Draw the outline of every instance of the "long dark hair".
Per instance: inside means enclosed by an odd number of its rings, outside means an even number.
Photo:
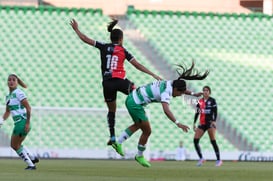
[[[179,77],[175,80],[173,82],[173,88],[177,88],[178,91],[185,91],[186,89],[186,84],[185,80],[202,80],[206,78],[208,76],[209,72],[207,69],[202,75],[198,70],[197,71],[194,67],[194,60],[190,68],[187,68],[181,64],[175,65],[179,67],[176,70],[179,75]]]
[[[107,29],[109,33],[110,31],[110,39],[112,43],[116,43],[121,39],[123,38],[123,31],[119,29],[116,29],[118,28],[113,29],[114,27],[118,22],[118,20],[116,19],[112,19],[112,21],[108,24]]]
[[[207,70],[202,74],[196,69],[194,68],[195,64],[193,60],[192,63],[192,64],[190,68],[186,68],[186,67],[180,64],[175,65],[178,67],[176,70],[179,76],[177,79],[178,80],[184,79],[185,80],[201,80],[205,79],[208,75],[209,74],[209,70]]]
[[[203,87],[203,92],[204,90],[204,89],[208,89],[210,94],[211,94],[211,88],[210,87],[206,85],[206,86]]]

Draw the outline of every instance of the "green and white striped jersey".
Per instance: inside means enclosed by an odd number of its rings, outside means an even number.
[[[173,90],[172,83],[174,81],[170,80],[166,81],[167,80],[163,81],[155,81],[151,83],[140,87],[136,89],[132,92],[133,98],[136,104],[141,104],[145,105],[150,103],[153,102],[163,102],[170,103],[170,102],[172,95]]]
[[[25,94],[21,89],[17,88],[6,96],[6,104],[8,107],[8,108],[10,111],[14,121],[15,122],[19,121],[22,118],[26,119],[26,110],[22,104],[21,103],[22,100],[27,98]]]

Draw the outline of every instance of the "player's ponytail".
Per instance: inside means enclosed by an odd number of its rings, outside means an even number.
[[[112,43],[119,43],[117,42],[123,38],[123,34],[122,30],[118,29],[114,28],[116,29],[113,29],[114,27],[118,22],[118,20],[116,19],[112,19],[112,21],[108,24],[107,29],[109,33],[110,31],[110,39]]]
[[[27,85],[15,74],[10,74],[8,77],[12,76],[16,78],[19,85],[23,87],[23,88],[27,88]]]
[[[205,79],[208,75],[209,74],[209,70],[207,70],[202,74],[197,70],[194,68],[194,62],[192,62],[192,64],[190,68],[185,68],[184,66],[179,64],[177,65],[178,67],[176,70],[179,75],[178,79],[176,80],[182,80],[180,79],[189,80],[201,80]]]
[[[112,32],[113,28],[118,22],[118,20],[116,19],[112,19],[112,21],[108,24],[107,28],[108,32]]]

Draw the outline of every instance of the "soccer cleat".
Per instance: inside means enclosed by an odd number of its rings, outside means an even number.
[[[29,166],[24,169],[26,170],[36,170],[36,166]]]
[[[111,146],[113,143],[110,139],[107,143],[107,145]]]
[[[223,162],[221,161],[223,160],[217,160],[215,166],[217,167],[221,166]]]
[[[113,137],[111,137],[107,143],[108,146],[112,146],[111,145],[116,142],[115,137],[114,135]]]
[[[202,167],[202,165],[205,161],[205,159],[201,158],[203,159],[200,159],[196,165],[200,167],[201,165]]]
[[[38,157],[36,157],[32,160],[31,160],[34,164],[39,162],[39,161]]]
[[[113,143],[112,146],[119,155],[124,156],[124,153],[122,149],[122,145],[118,143]]]
[[[151,167],[151,164],[142,156],[137,156],[136,154],[135,159],[139,164],[140,164],[145,167]]]

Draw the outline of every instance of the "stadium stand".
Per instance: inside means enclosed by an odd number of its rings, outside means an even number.
[[[130,10],[128,13],[129,18],[142,33],[145,38],[149,40],[151,44],[165,59],[170,64],[176,64],[178,60],[189,62],[192,58],[197,62],[198,66],[210,69],[211,73],[208,79],[203,82],[190,82],[191,87],[193,87],[197,90],[201,90],[203,85],[207,84],[212,87],[212,96],[218,100],[219,110],[220,115],[234,128],[259,150],[262,151],[272,150],[273,141],[268,141],[266,146],[262,140],[268,140],[267,125],[272,125],[272,116],[268,99],[269,93],[272,88],[273,84],[271,76],[273,72],[272,65],[272,59],[273,55],[270,51],[273,47],[272,41],[273,37],[272,30],[272,16],[260,14],[226,14],[187,12],[153,11],[148,11]],[[260,129],[255,129],[257,124],[262,125]]]
[[[96,108],[100,109],[105,107],[103,100],[100,81],[99,52],[87,46],[79,40],[69,26],[69,19],[76,18],[82,31],[100,41],[108,41],[109,36],[106,30],[106,26],[110,19],[101,13],[100,9],[88,9],[41,7],[18,7],[0,6],[0,23],[5,25],[0,36],[1,42],[0,57],[3,57],[2,66],[1,87],[6,87],[6,76],[12,72],[16,73],[30,86],[26,91],[30,102],[33,107],[41,107],[33,112],[33,129],[25,143],[34,148],[89,148],[104,149],[108,134],[104,111],[77,111],[77,108]],[[259,109],[270,112],[268,106],[261,103],[266,97],[260,90],[253,95],[252,101],[248,98],[255,93],[251,91],[249,83],[255,86],[260,82],[265,91],[270,92],[270,80],[265,86],[259,80],[259,75],[267,79],[273,70],[269,68],[272,56],[269,51],[272,38],[269,18],[262,16],[246,16],[180,12],[150,12],[135,11],[128,14],[129,20],[134,23],[149,41],[171,65],[185,59],[188,63],[192,58],[196,60],[198,67],[211,68],[211,74],[206,82],[190,82],[191,87],[199,91],[204,84],[209,84],[213,90],[213,95],[219,101],[220,115],[235,128],[256,145],[260,144],[259,140],[255,138],[250,139],[250,134],[244,129],[253,122],[250,118],[255,116],[255,120],[262,120],[267,125],[271,119],[260,113],[258,119],[256,114],[252,115],[248,112],[239,110],[253,108],[254,114]],[[188,150],[194,150],[192,142],[193,132],[185,134],[178,129],[166,118],[159,103],[147,107],[149,113],[153,131],[149,144],[151,150],[174,150],[177,146],[182,139]],[[184,99],[173,100],[171,105],[178,119],[191,126],[194,112],[191,106],[186,104]],[[136,85],[141,85],[152,81],[153,79],[140,73],[130,65],[126,65],[128,72],[128,78],[135,81]],[[156,72],[153,66],[125,36],[125,46],[143,64]],[[121,132],[127,126],[132,123],[126,111],[119,114],[117,118],[117,133]],[[224,151],[237,150],[223,135],[217,134],[220,148]],[[138,134],[125,144],[125,149],[136,149]],[[264,47],[267,41],[269,48],[257,48],[244,32],[246,30],[257,39],[256,43]],[[212,150],[209,139],[203,138],[201,142],[203,150]],[[3,128],[6,134],[10,134],[13,121],[8,121]],[[120,94],[118,98],[118,108],[124,108],[125,96]],[[265,31],[269,38],[259,39],[264,36],[260,30]],[[264,145],[259,149],[266,150],[273,148]],[[237,79],[241,77],[249,78],[245,80]],[[47,110],[49,106],[57,109]],[[257,22],[257,26],[252,25],[253,21]],[[260,63],[256,61],[256,56],[260,59]],[[251,24],[253,28],[245,28]],[[235,76],[229,76],[237,73],[241,73]],[[227,33],[230,37],[222,36]],[[3,94],[7,91],[2,88]],[[254,30],[258,33],[250,32]],[[254,106],[260,104],[258,108]]]
[[[2,96],[6,95],[6,79],[8,74],[15,73],[23,79],[28,85],[26,91],[29,101],[33,107],[41,107],[38,109],[34,109],[32,119],[34,128],[25,143],[35,148],[45,148],[49,147],[58,148],[99,148],[104,149],[108,138],[107,134],[106,111],[97,111],[100,116],[93,116],[96,112],[92,114],[81,111],[82,115],[76,114],[71,116],[69,110],[64,110],[60,114],[58,110],[48,111],[48,107],[52,108],[91,108],[100,109],[105,108],[105,104],[103,100],[102,93],[100,70],[99,54],[98,50],[92,48],[81,42],[71,28],[69,22],[71,18],[75,18],[79,23],[80,28],[87,34],[100,41],[109,41],[109,35],[106,30],[107,23],[110,21],[110,18],[102,14],[100,9],[86,9],[43,7],[36,8],[32,7],[20,7],[0,6],[1,24],[5,25],[0,36],[1,42],[0,58],[2,56],[1,67],[2,72],[1,77]],[[145,83],[153,81],[153,78],[140,73],[127,62],[128,78],[135,81],[135,85],[141,85]],[[156,73],[153,67],[129,41],[125,40],[125,47],[132,52],[137,59]],[[125,127],[132,123],[127,114],[126,117],[119,121],[121,124],[117,133],[122,131]],[[8,121],[3,128],[6,134],[10,134],[12,126],[12,121]],[[119,95],[118,102],[119,108],[124,108],[125,95]],[[72,139],[66,142],[67,137]],[[2,98],[2,105],[5,104]]]

